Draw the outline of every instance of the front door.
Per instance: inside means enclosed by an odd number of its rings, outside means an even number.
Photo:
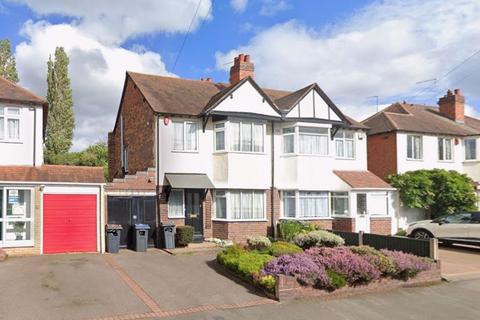
[[[185,195],[185,224],[194,227],[194,242],[203,242],[203,212],[202,201],[204,193],[204,190],[200,189],[187,189],[184,191]]]
[[[356,212],[355,231],[358,232],[363,231],[361,232],[369,233],[370,231],[370,218],[368,214],[368,210],[367,195],[366,193],[357,193],[356,195],[356,199],[357,205]]]

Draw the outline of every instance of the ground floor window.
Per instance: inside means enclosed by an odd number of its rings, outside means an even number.
[[[215,217],[218,219],[241,220],[256,220],[265,219],[265,192],[260,190],[216,190],[214,194],[215,208]]]
[[[348,192],[332,192],[331,195],[331,206],[332,214],[335,215],[348,215],[349,211],[349,199]]]
[[[4,188],[0,188],[0,246],[10,247],[26,245],[33,245],[33,192],[31,189],[11,188],[6,187]]]
[[[330,216],[329,202],[330,196],[330,192],[318,191],[282,191],[282,210],[284,218],[324,218]]]
[[[168,217],[171,218],[182,218],[185,216],[184,205],[184,194],[183,190],[179,189],[172,189],[170,192],[168,200]]]

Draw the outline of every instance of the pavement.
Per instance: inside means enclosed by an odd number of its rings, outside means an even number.
[[[439,256],[441,263],[442,276],[449,281],[473,279],[480,279],[480,247],[455,245],[453,246],[441,246],[439,252]]]

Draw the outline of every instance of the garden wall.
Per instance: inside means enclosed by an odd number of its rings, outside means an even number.
[[[441,281],[440,262],[438,261],[433,265],[431,270],[421,272],[415,277],[406,281],[394,279],[385,278],[372,282],[367,285],[362,285],[354,287],[344,287],[331,292],[311,287],[303,286],[299,284],[295,277],[280,275],[276,276],[275,298],[281,302],[304,297],[318,297],[322,298],[343,297],[368,293],[383,292],[403,287],[421,286],[439,282]]]

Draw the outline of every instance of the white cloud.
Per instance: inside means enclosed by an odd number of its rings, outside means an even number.
[[[133,50],[129,50],[119,47],[105,45],[93,38],[87,33],[69,24],[62,24],[52,25],[44,21],[35,22],[29,21],[24,26],[21,33],[27,40],[16,47],[16,58],[21,84],[44,96],[46,92],[46,63],[50,54],[54,53],[56,46],[63,46],[70,59],[69,72],[73,91],[76,126],[74,142],[74,150],[81,149],[94,142],[106,139],[107,132],[113,128],[121,94],[126,70],[168,75],[164,64],[159,54],[142,48]]]
[[[406,0],[402,1],[387,1],[371,5],[356,13],[339,24],[332,25],[320,30],[310,28],[294,20],[273,26],[256,34],[247,44],[226,52],[216,52],[217,68],[226,70],[225,63],[233,60],[234,56],[240,52],[251,54],[256,68],[256,78],[262,85],[288,89],[297,89],[311,82],[318,82],[340,107],[359,120],[375,110],[374,101],[366,101],[368,96],[379,95],[381,104],[410,97],[410,101],[435,103],[448,87],[461,86],[468,101],[480,100],[480,93],[477,85],[480,81],[480,54],[444,78],[440,77],[478,49],[478,40],[480,36],[480,2],[472,0],[458,1],[443,1],[439,0],[421,1]],[[433,78],[439,78],[436,84],[416,85],[416,82]],[[414,97],[418,92],[423,95]]]
[[[288,10],[289,6],[286,0],[263,0],[263,3],[260,9],[260,14],[266,16],[273,16],[278,13],[278,12]]]
[[[144,0],[140,1],[124,0],[84,0],[80,1],[44,0],[9,0],[11,1],[28,5],[34,12],[41,16],[46,16],[54,14],[74,18],[73,24],[84,32],[104,43],[115,44],[121,44],[126,40],[140,35],[161,32],[173,33],[180,32],[187,32],[198,6],[198,11],[192,25],[192,30],[198,28],[203,20],[211,18],[211,0],[181,0]]]
[[[248,4],[248,0],[231,0],[230,3],[231,7],[237,12],[239,13],[243,13],[245,11]]]

